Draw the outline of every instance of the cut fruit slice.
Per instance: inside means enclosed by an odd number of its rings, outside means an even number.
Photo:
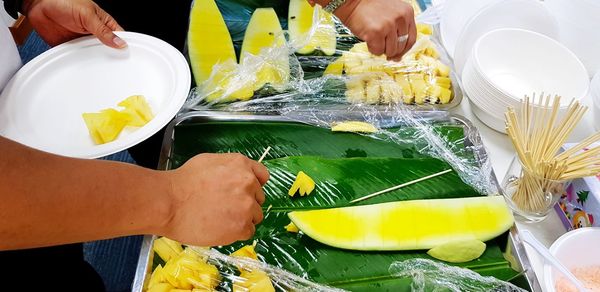
[[[478,258],[484,253],[486,248],[486,244],[479,240],[463,240],[459,241],[452,241],[430,249],[427,253],[431,256],[437,259],[448,262],[455,263],[459,263],[468,262],[474,260]]]
[[[286,231],[287,231],[291,233],[298,233],[299,231],[299,229],[295,226],[293,222],[290,222],[289,224],[285,226]]]
[[[248,269],[239,264],[240,275],[233,280],[233,292],[251,291],[270,292],[275,290],[268,275],[260,269]],[[253,245],[246,245],[230,255],[236,257],[245,257],[257,260],[257,254]]]
[[[106,109],[98,113],[83,113],[82,116],[90,134],[95,144],[103,144],[116,140],[123,129],[131,120],[130,114],[120,112],[113,109]]]
[[[285,84],[289,79],[290,72],[289,63],[289,55],[287,50],[285,37],[276,13],[273,8],[259,8],[254,11],[246,30],[244,37],[241,53],[241,58],[240,65],[256,67],[256,82],[254,86],[255,91],[261,88],[266,84],[279,85]]]
[[[300,54],[311,54],[318,50],[322,52],[326,55],[331,55],[335,54],[336,48],[336,30],[332,15],[323,10],[320,6],[316,5],[313,7],[305,0],[291,0],[289,5],[288,30],[292,44],[302,47],[296,51]]]
[[[245,101],[251,99],[254,95],[254,79],[247,76],[240,76],[239,65],[232,60],[228,60],[216,66],[217,70],[213,72],[202,88],[202,95],[207,102],[212,102],[221,103],[239,100]]]
[[[375,133],[379,130],[373,125],[369,123],[357,121],[349,121],[347,122],[343,122],[335,124],[335,125],[331,128],[333,132],[346,132],[367,133]]]
[[[126,108],[122,112],[131,115],[131,120],[128,124],[128,126],[141,127],[148,123],[153,118],[153,114],[151,109],[144,96],[140,95],[133,95],[118,103],[118,106]]]
[[[155,240],[153,245],[153,249],[160,257],[163,261],[167,262],[173,258],[177,257],[183,250],[182,245],[179,243],[166,237],[162,237]]]
[[[300,171],[297,175],[296,179],[293,184],[290,188],[288,192],[289,196],[293,196],[297,193],[299,193],[301,197],[302,196],[308,195],[313,191],[315,187],[315,183],[314,180],[307,175],[302,171]]]
[[[514,219],[502,196],[486,196],[471,198],[423,200],[395,202],[371,205],[339,208],[308,211],[295,211],[288,214],[293,223],[304,233],[314,239],[324,244],[339,248],[355,250],[413,250],[430,249],[450,241],[467,240],[475,239],[485,241],[495,238],[510,228],[513,224]]]
[[[230,60],[237,63],[234,49],[231,37],[224,20],[214,0],[195,0],[190,13],[190,22],[188,34],[188,46],[190,61],[196,84],[200,85],[210,77],[214,65]]]

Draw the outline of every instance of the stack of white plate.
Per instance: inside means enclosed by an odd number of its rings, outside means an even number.
[[[597,72],[594,76],[591,82],[590,87],[590,95],[593,100],[594,106],[593,104],[594,120],[594,125],[596,130],[600,132],[600,72]]]
[[[556,19],[559,25],[560,41],[576,54],[586,67],[590,76],[593,76],[600,68],[600,1],[596,0],[545,0],[545,4]]]
[[[453,52],[453,58],[456,71],[461,73],[467,61],[471,54],[472,49],[477,40],[486,33],[493,30],[503,28],[519,28],[537,32],[553,38],[557,40],[559,32],[557,22],[547,8],[539,0],[505,0],[491,3],[477,11],[467,22],[457,38],[455,48]]]
[[[536,32],[520,29],[509,28],[494,30],[483,35],[474,45],[470,56],[463,71],[462,80],[464,90],[470,101],[474,114],[484,123],[495,130],[505,133],[504,114],[509,107],[518,107],[520,101],[524,96],[543,93],[562,96],[562,112],[564,112],[572,99],[581,99],[587,95],[589,84],[589,80],[585,68],[579,59],[566,47],[549,37]]]

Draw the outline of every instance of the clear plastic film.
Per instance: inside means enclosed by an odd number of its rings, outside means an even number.
[[[403,104],[415,109],[447,109],[459,104],[462,95],[449,65],[450,60],[432,35],[433,27],[420,24],[415,46],[399,61],[387,60],[385,56],[376,56],[369,53],[368,45],[357,38],[335,17],[318,8],[314,9],[303,0],[290,1],[287,21],[280,15],[281,7],[269,13],[260,9],[255,10],[247,24],[239,55],[239,62],[229,60],[217,62],[207,80],[202,79],[185,105],[186,109],[202,109],[224,103],[253,100],[257,102],[272,100],[301,102],[295,97],[302,95],[301,99],[308,101],[326,102],[330,99],[340,104]],[[234,43],[239,42],[240,28],[237,21],[230,29],[236,29]],[[277,18],[282,24],[266,20],[269,14],[272,20]],[[271,27],[263,25],[271,22]],[[192,59],[192,69],[196,66]]]
[[[390,274],[399,277],[412,277],[411,290],[415,292],[436,291],[450,291],[459,292],[463,291],[482,292],[495,291],[516,292],[527,291],[514,285],[497,279],[493,277],[484,277],[479,274],[469,270],[446,265],[431,260],[423,259],[413,259],[394,263],[389,267]]]
[[[402,286],[416,292],[441,290],[446,291],[526,291],[516,286],[496,278],[483,276],[468,269],[449,265],[427,259],[417,258],[394,261],[387,265],[382,265],[381,275],[376,278],[366,277],[349,285],[339,281],[334,283],[342,288],[317,283],[307,279],[311,276],[307,274],[300,276],[280,268],[287,263],[272,265],[264,262],[264,257],[255,251],[256,243],[243,246],[228,254],[213,248],[185,247],[167,239],[176,249],[167,260],[157,265],[145,282],[143,290],[151,292],[179,289],[178,291],[258,291],[262,292],[277,291],[322,291],[327,292],[357,290],[396,290]],[[165,257],[164,250],[154,248],[161,257]],[[160,238],[155,244],[165,244],[165,238]],[[329,268],[335,269],[335,265]]]

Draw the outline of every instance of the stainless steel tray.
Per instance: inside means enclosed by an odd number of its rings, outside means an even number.
[[[198,123],[216,121],[245,121],[249,122],[256,121],[291,122],[298,122],[279,115],[261,115],[250,113],[236,113],[209,111],[197,111],[182,114],[175,118],[167,127],[163,141],[159,163],[159,169],[164,170],[170,169],[171,163],[172,148],[176,126],[187,123]],[[506,250],[510,258],[514,259],[513,268],[523,274],[533,291],[541,291],[541,286],[526,254],[523,243],[518,236],[518,230],[515,224],[509,232]],[[482,146],[481,138],[478,131],[468,119],[458,115],[451,114],[445,111],[421,111],[414,113],[415,117],[424,120],[436,122],[452,122],[463,126],[465,130],[465,146]],[[135,275],[132,291],[141,292],[151,272],[154,253],[152,247],[155,236],[146,235],[143,240]],[[475,155],[481,165],[487,160],[487,154],[484,147],[471,147],[478,150]],[[493,184],[500,190],[496,177],[492,170]],[[399,126],[398,124],[391,123],[383,127]],[[350,117],[354,114],[346,111],[345,115]],[[359,116],[360,113],[353,113]]]

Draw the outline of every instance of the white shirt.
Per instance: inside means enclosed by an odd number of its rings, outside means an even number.
[[[21,62],[19,54],[16,45],[12,36],[8,28],[0,20],[0,93],[10,79],[16,72],[21,66]]]

